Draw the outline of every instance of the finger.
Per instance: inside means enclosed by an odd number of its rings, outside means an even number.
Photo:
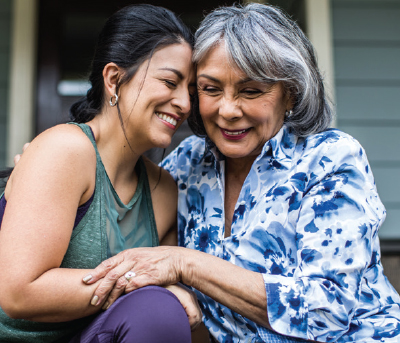
[[[194,331],[202,322],[202,312],[199,306],[196,306],[194,310],[194,311],[193,315],[189,317],[189,324],[190,322],[191,330]]]
[[[25,152],[25,151],[28,147],[30,144],[31,143],[25,143],[23,147],[23,152]]]
[[[129,281],[125,288],[125,293],[128,293],[137,289],[147,286],[151,285],[162,286],[157,280],[145,274],[138,274],[136,271],[136,276],[129,280]]]
[[[112,270],[122,263],[124,260],[122,254],[118,254],[106,260],[105,260],[98,266],[89,274],[88,274],[83,278],[83,282],[87,284],[92,284],[104,277]]]
[[[18,163],[21,157],[21,155],[19,154],[17,155],[15,155],[14,158],[13,163],[14,161],[14,166]]]
[[[102,308],[103,310],[107,310],[124,292],[125,291],[125,287],[128,283],[128,281],[125,276],[121,276],[115,284],[114,287],[110,293],[104,304]]]
[[[119,279],[123,276],[129,271],[131,270],[131,266],[132,262],[126,263],[121,264],[116,267],[108,272],[102,280],[101,280],[99,285],[95,291],[91,303],[92,305],[97,306],[102,303],[105,298],[107,298],[112,291]]]

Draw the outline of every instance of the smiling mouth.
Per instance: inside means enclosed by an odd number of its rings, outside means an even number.
[[[246,129],[238,130],[233,131],[220,128],[222,134],[224,138],[230,140],[235,141],[239,141],[246,137],[249,132],[250,132],[251,128]]]
[[[246,132],[246,129],[238,131],[231,131],[223,130],[223,132],[227,135],[231,136],[231,135],[233,136],[240,135]]]
[[[175,127],[177,127],[176,126],[178,122],[176,119],[163,113],[155,112],[156,116],[162,120],[167,122]]]

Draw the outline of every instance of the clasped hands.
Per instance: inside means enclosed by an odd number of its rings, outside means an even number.
[[[109,308],[120,295],[148,285],[154,285],[161,286],[169,290],[179,299],[187,314],[192,331],[201,323],[202,315],[195,293],[180,283],[181,277],[180,265],[178,255],[181,248],[165,246],[160,247],[128,249],[104,261],[96,268],[83,278],[83,282],[88,285],[100,281],[91,301],[92,306],[101,306],[105,310]]]

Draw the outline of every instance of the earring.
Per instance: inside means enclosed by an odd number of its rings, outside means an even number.
[[[115,95],[111,96],[110,101],[109,100],[110,106],[111,106],[113,107],[117,105],[118,101],[118,96],[117,94],[113,94]],[[113,99],[115,96],[115,101],[113,104]]]
[[[285,112],[285,116],[289,118],[291,115],[292,117],[293,111],[291,108],[290,110]]]

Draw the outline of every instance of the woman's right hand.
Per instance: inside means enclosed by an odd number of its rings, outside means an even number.
[[[18,154],[14,156],[14,166],[16,166],[16,165],[19,161],[22,155],[30,144],[31,143],[25,143],[23,146],[22,152],[23,150],[22,154]]]

